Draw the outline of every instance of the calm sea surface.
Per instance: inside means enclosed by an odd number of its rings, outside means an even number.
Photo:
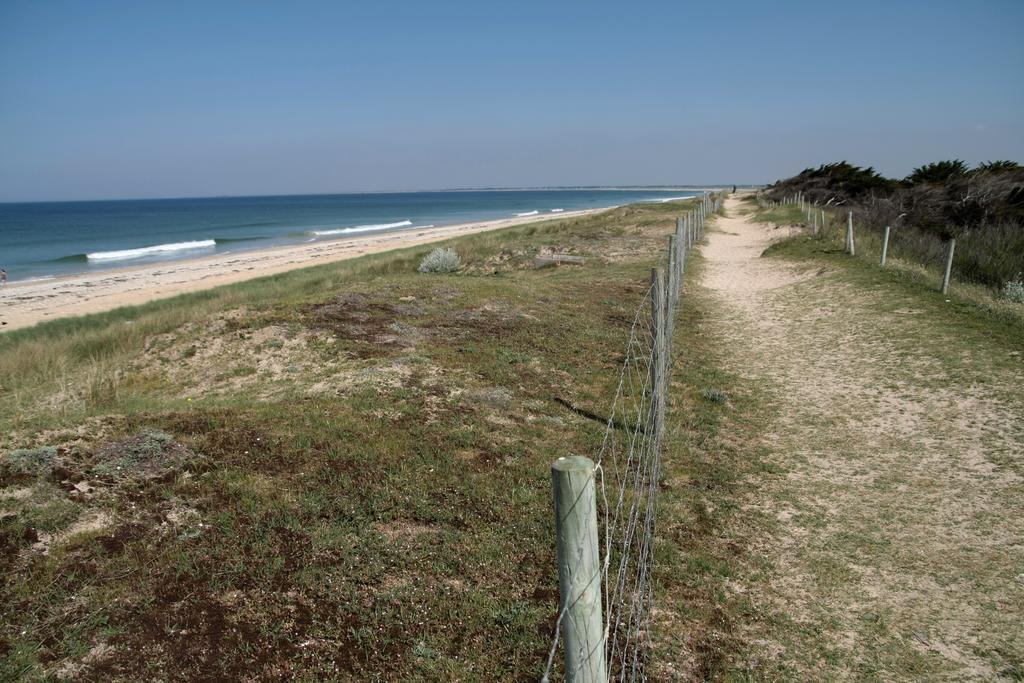
[[[6,268],[11,281],[33,279],[304,242],[345,239],[370,233],[399,231],[532,214],[557,216],[560,210],[567,211],[690,196],[698,193],[676,190],[587,190],[462,191],[214,198],[0,204],[0,267]]]

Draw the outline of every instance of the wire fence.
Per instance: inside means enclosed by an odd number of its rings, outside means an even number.
[[[755,197],[760,209],[770,209],[782,206],[791,206],[800,210],[805,226],[812,235],[821,239],[828,239],[834,229],[838,228],[844,232],[844,251],[851,256],[864,255],[865,249],[861,248],[863,238],[867,236],[868,251],[872,257],[877,257],[880,267],[885,268],[890,254],[890,237],[895,233],[890,225],[885,225],[879,236],[868,230],[863,230],[864,226],[857,220],[852,210],[839,210],[810,201],[800,192],[773,200],[760,191]],[[953,273],[954,257],[957,252],[957,241],[953,238],[941,240],[934,236],[924,236],[923,244],[916,244],[912,258],[926,266],[936,266],[942,269],[941,283],[937,289],[944,295],[948,294]]]
[[[559,458],[553,468],[561,605],[543,679],[547,683],[555,670],[559,644],[563,645],[566,681],[645,681],[649,654],[657,501],[676,313],[681,303],[686,257],[703,234],[706,215],[721,208],[721,196],[705,195],[694,210],[677,219],[676,232],[671,236],[665,266],[652,271],[651,284],[635,312],[600,448],[593,458]]]

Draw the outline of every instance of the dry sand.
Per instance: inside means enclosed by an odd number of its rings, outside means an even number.
[[[150,301],[300,268],[353,258],[364,255],[438,241],[458,236],[548,220],[560,220],[600,212],[612,207],[453,225],[376,234],[341,240],[326,240],[313,243],[226,254],[69,276],[50,280],[12,283],[0,290],[0,330],[8,331],[63,317],[101,312],[128,305],[139,305]]]

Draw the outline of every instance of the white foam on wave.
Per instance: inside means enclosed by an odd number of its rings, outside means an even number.
[[[345,228],[317,231],[311,231],[311,234],[319,236],[358,233],[388,229],[408,226],[412,225],[412,221],[407,220],[392,223],[363,225]]]
[[[216,240],[212,239],[171,243],[132,249],[90,253],[86,255],[88,261],[125,260],[139,258],[156,254],[186,250],[204,249],[216,246]]]
[[[553,208],[555,209],[551,209],[550,212],[555,213],[559,213],[564,211],[564,209],[560,208]]]
[[[659,199],[660,203],[665,203],[673,201],[688,199],[692,199],[692,196],[682,196],[678,197],[672,197]]]
[[[516,214],[517,217],[525,217],[529,216],[536,215],[540,212],[536,210],[535,210],[527,212],[519,213]]]

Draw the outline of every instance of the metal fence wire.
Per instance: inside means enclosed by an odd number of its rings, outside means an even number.
[[[555,500],[559,527],[559,558],[561,605],[542,681],[548,682],[555,668],[559,644],[563,645],[566,681],[645,681],[649,653],[657,499],[676,310],[680,307],[686,255],[702,235],[706,214],[719,209],[722,199],[706,195],[695,210],[680,218],[669,242],[667,264],[652,272],[651,284],[635,312],[601,444],[592,462],[578,458],[589,466],[567,489],[571,492],[561,500],[556,476]],[[584,521],[563,535],[564,517],[577,516]],[[587,507],[595,508],[593,531],[586,533]]]

